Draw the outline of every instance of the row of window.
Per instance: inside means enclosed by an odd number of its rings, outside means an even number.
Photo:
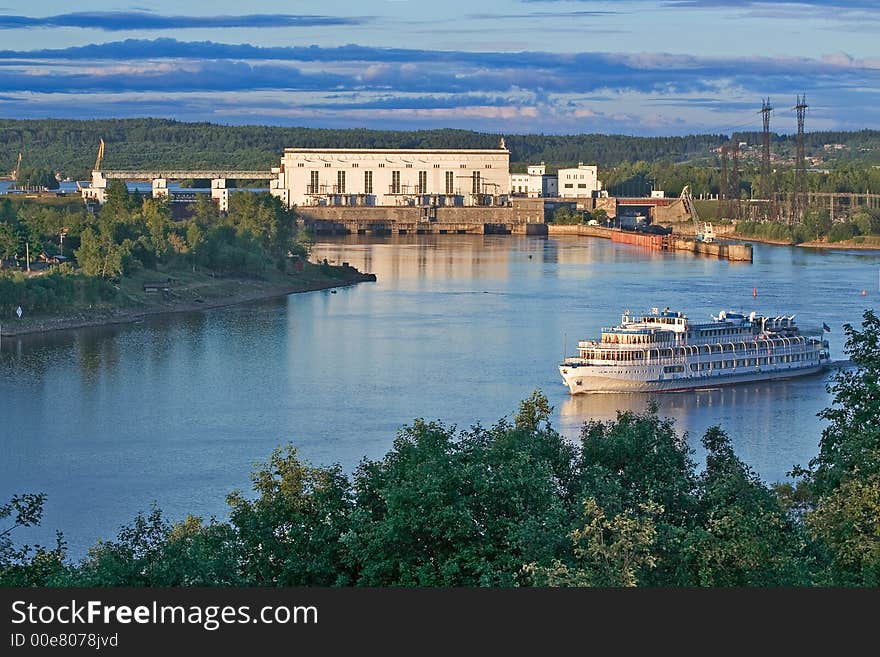
[[[323,164],[325,168],[331,168],[334,164],[327,162]],[[297,163],[297,167],[302,168],[306,167],[304,162]],[[494,167],[491,163],[484,165],[486,169],[490,169]],[[410,163],[406,163],[404,168],[413,168],[413,165]],[[353,168],[359,168],[359,163],[352,163],[351,166]],[[378,163],[377,166],[379,168],[385,168],[385,163]],[[468,164],[460,164],[460,168],[464,169],[468,168]],[[434,164],[433,168],[437,169],[441,168],[441,164]]]
[[[427,171],[419,171],[417,189],[416,193],[421,194],[428,193]],[[310,174],[310,179],[308,193],[319,193],[320,184],[319,172],[312,170]],[[342,194],[346,193],[346,172],[340,169],[337,173],[336,192]],[[400,171],[392,171],[391,194],[397,194],[401,193],[401,186]],[[373,171],[364,171],[364,194],[373,194]],[[445,194],[455,194],[454,187],[454,173],[450,171],[445,171]],[[480,193],[481,183],[481,175],[479,171],[474,171],[471,176],[472,188],[472,193]]]
[[[749,334],[752,332],[739,328],[737,329],[717,329],[701,330],[700,333],[701,337],[705,337],[725,335],[738,335]]]
[[[809,360],[810,354],[785,354],[787,355],[715,361],[717,363],[730,363],[732,368],[736,362],[741,366],[751,366],[761,364],[797,362],[803,360]],[[590,351],[583,351],[583,357],[589,360],[624,361],[638,361],[645,360],[645,351]],[[660,356],[655,349],[653,358],[673,358],[675,353],[671,350],[661,350]],[[709,369],[708,363],[696,364],[690,365],[693,370],[698,364],[701,369]],[[681,351],[676,350],[680,356],[685,354]],[[716,365],[716,367],[726,367],[726,365]]]

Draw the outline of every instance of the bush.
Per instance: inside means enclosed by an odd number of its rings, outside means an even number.
[[[849,222],[835,224],[828,233],[828,241],[833,243],[851,239],[855,236],[858,231],[855,224],[850,222]]]

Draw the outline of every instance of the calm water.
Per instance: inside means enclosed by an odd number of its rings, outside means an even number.
[[[648,251],[603,240],[464,236],[419,237],[342,239],[318,243],[314,255],[377,273],[379,281],[338,290],[301,294],[255,305],[161,318],[132,325],[3,340],[0,350],[0,500],[16,492],[44,490],[49,496],[42,530],[25,536],[46,539],[61,528],[76,557],[155,501],[174,520],[188,513],[225,518],[225,495],[234,488],[249,489],[251,464],[267,457],[275,446],[292,441],[313,464],[339,463],[349,472],[365,457],[379,458],[388,450],[398,428],[418,416],[466,426],[477,420],[487,424],[513,412],[521,399],[540,387],[555,405],[554,424],[573,439],[585,419],[614,417],[617,408],[645,409],[648,395],[569,396],[555,369],[565,343],[571,352],[578,338],[595,337],[602,326],[617,322],[620,311],[670,305],[700,320],[724,308],[796,315],[803,328],[819,332],[822,321],[829,323],[832,358],[843,359],[843,322],[857,323],[878,298],[879,254],[755,246],[754,265]],[[829,402],[823,375],[789,381],[657,396],[663,414],[673,418],[697,448],[700,433],[717,422],[730,431],[738,454],[768,481],[781,480],[793,464],[805,464],[816,452],[821,425],[815,414]]]

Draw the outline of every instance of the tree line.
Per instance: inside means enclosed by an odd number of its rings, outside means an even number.
[[[30,314],[56,312],[77,304],[118,301],[120,281],[140,270],[170,272],[181,268],[205,270],[228,275],[263,276],[271,270],[286,271],[292,256],[306,257],[311,241],[307,234],[297,228],[295,212],[267,193],[234,192],[229,195],[229,212],[222,212],[206,197],[200,197],[193,205],[187,218],[175,219],[167,201],[142,197],[137,191],[130,193],[122,180],[111,180],[107,188],[106,202],[95,212],[88,212],[84,206],[55,206],[37,203],[16,203],[9,199],[0,199],[0,264],[20,264],[29,250],[32,263],[41,255],[66,257],[68,261],[52,268],[48,275],[30,276],[19,269],[0,268],[0,318],[10,318],[19,305]]]
[[[14,496],[0,511],[9,526],[0,533],[0,584],[8,586],[877,586],[880,582],[880,395],[880,319],[866,310],[861,327],[846,326],[846,349],[854,366],[833,376],[833,404],[819,414],[826,422],[814,460],[792,471],[796,483],[767,486],[735,453],[729,436],[719,427],[709,428],[701,439],[706,452],[704,468],[698,468],[686,438],[652,406],[642,413],[621,412],[613,422],[587,421],[576,444],[565,439],[550,425],[551,406],[539,390],[522,403],[513,418],[460,431],[441,422],[418,419],[402,429],[384,458],[363,461],[350,476],[337,466],[314,466],[303,461],[292,446],[277,450],[253,472],[253,494],[231,492],[228,521],[190,517],[172,523],[156,508],[136,516],[113,540],[99,542],[78,562],[67,561],[62,535],[54,546],[27,548],[12,542],[14,528],[39,524],[45,497],[39,493]]]
[[[23,168],[63,173],[76,179],[87,179],[94,165],[99,139],[107,144],[105,168],[139,168],[168,167],[195,169],[235,166],[242,169],[266,170],[276,165],[285,147],[403,148],[497,148],[502,135],[510,151],[512,171],[525,171],[525,165],[545,161],[552,170],[559,166],[574,166],[581,162],[609,167],[626,163],[668,161],[676,163],[698,160],[711,167],[718,161],[713,149],[743,140],[753,145],[761,143],[759,133],[708,134],[662,137],[592,134],[562,135],[503,135],[452,129],[401,131],[263,126],[232,126],[144,118],[136,119],[100,119],[84,121],[61,119],[14,120],[0,118],[0,169],[11,170],[19,152],[23,153]],[[880,131],[865,130],[857,132],[818,132],[806,134],[807,153],[870,164],[880,163]],[[773,153],[790,156],[793,148],[793,136],[772,134]],[[843,144],[844,150],[824,151],[824,144]]]

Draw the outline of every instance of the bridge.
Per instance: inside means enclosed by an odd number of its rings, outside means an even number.
[[[104,170],[99,172],[107,179],[141,180],[168,179],[176,180],[185,179],[221,179],[244,180],[269,180],[278,176],[270,171],[256,171],[212,169],[208,170]]]
[[[111,179],[128,180],[150,180],[152,185],[152,197],[157,198],[168,198],[170,194],[167,184],[168,180],[193,179],[211,179],[211,198],[217,202],[221,211],[228,211],[228,197],[227,180],[268,180],[271,192],[286,201],[286,191],[281,184],[280,168],[273,168],[269,171],[261,170],[210,169],[196,170],[164,169],[142,170],[100,170],[100,163],[103,151],[99,151],[96,167],[93,171],[90,186],[81,188],[83,198],[87,200],[91,199],[101,203],[105,202],[107,181]]]

